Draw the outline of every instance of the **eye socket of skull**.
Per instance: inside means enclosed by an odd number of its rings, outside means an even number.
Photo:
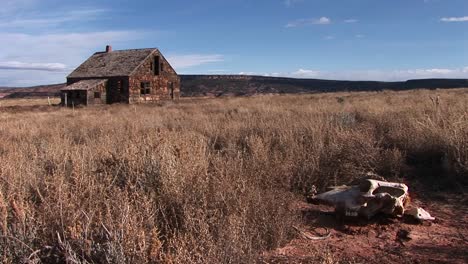
[[[367,192],[371,189],[372,185],[373,184],[369,181],[365,180],[366,181],[362,181],[359,185],[360,192]]]
[[[406,194],[404,190],[399,188],[394,188],[385,186],[381,186],[374,190],[372,194],[383,193],[387,193],[393,196],[398,198]]]

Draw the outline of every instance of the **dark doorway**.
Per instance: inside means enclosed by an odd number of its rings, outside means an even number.
[[[156,76],[160,74],[160,58],[159,56],[155,56],[154,59],[154,65],[153,63],[154,67],[153,65],[154,69],[153,69],[154,71],[154,75],[156,75]]]
[[[85,90],[69,90],[64,93],[64,104],[66,104],[68,106],[74,106],[83,105],[87,105],[87,91]]]
[[[128,103],[129,93],[128,87],[128,83],[126,80],[120,79],[113,79],[108,82],[108,85],[106,89],[107,91],[107,102],[110,103]]]
[[[174,83],[171,82],[170,85],[170,98],[173,99],[174,99]]]

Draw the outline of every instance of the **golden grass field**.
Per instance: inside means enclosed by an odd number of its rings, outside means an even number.
[[[7,99],[0,99],[0,108],[4,107],[23,106],[48,106],[50,101],[50,105],[55,105],[60,103],[60,98],[54,97],[50,97],[49,99],[47,98],[37,98]]]
[[[44,104],[40,109],[1,107],[15,105],[14,100],[0,100],[0,261],[4,263],[19,263],[27,260],[31,263],[137,263],[154,262],[177,263],[250,263],[258,261],[259,253],[279,247],[296,235],[290,226],[302,220],[291,208],[291,204],[304,198],[313,184],[323,191],[326,186],[347,183],[369,172],[375,172],[390,180],[416,181],[430,189],[464,192],[468,177],[468,89],[427,91],[340,93],[297,95],[278,95],[237,98],[184,100],[150,105],[118,105],[71,109],[48,107],[47,99],[33,104]]]

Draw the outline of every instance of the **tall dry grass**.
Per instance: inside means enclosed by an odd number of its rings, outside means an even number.
[[[291,238],[291,225],[300,220],[291,208],[293,203],[308,193],[313,184],[321,191],[325,186],[346,183],[369,172],[375,172],[389,179],[406,180],[410,179],[433,184],[437,188],[466,185],[468,173],[468,90],[422,91],[407,92],[349,93],[198,100],[184,100],[177,104],[167,103],[156,105],[118,105],[74,110],[66,109],[44,112],[0,112],[0,261],[6,263],[31,262],[64,263],[135,263],[156,262],[179,263],[247,263],[257,261],[259,252],[280,246]]]

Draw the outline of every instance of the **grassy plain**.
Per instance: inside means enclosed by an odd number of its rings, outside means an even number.
[[[71,109],[52,107],[45,109],[0,108],[0,262],[17,263],[22,261],[43,262],[143,263],[148,262],[191,263],[249,263],[257,261],[260,252],[281,246],[294,236],[291,226],[301,221],[291,205],[306,196],[314,184],[319,191],[330,185],[345,184],[372,171],[390,180],[418,182],[431,190],[464,192],[468,177],[468,89],[426,91],[345,93],[258,96],[242,98],[204,99],[186,99],[179,102],[148,105],[118,105]]]
[[[28,106],[48,106],[50,101],[51,106],[52,105],[56,105],[60,103],[60,98],[54,97],[50,97],[49,99],[47,98],[32,98],[12,99],[0,99],[0,109],[3,107],[9,107]]]

